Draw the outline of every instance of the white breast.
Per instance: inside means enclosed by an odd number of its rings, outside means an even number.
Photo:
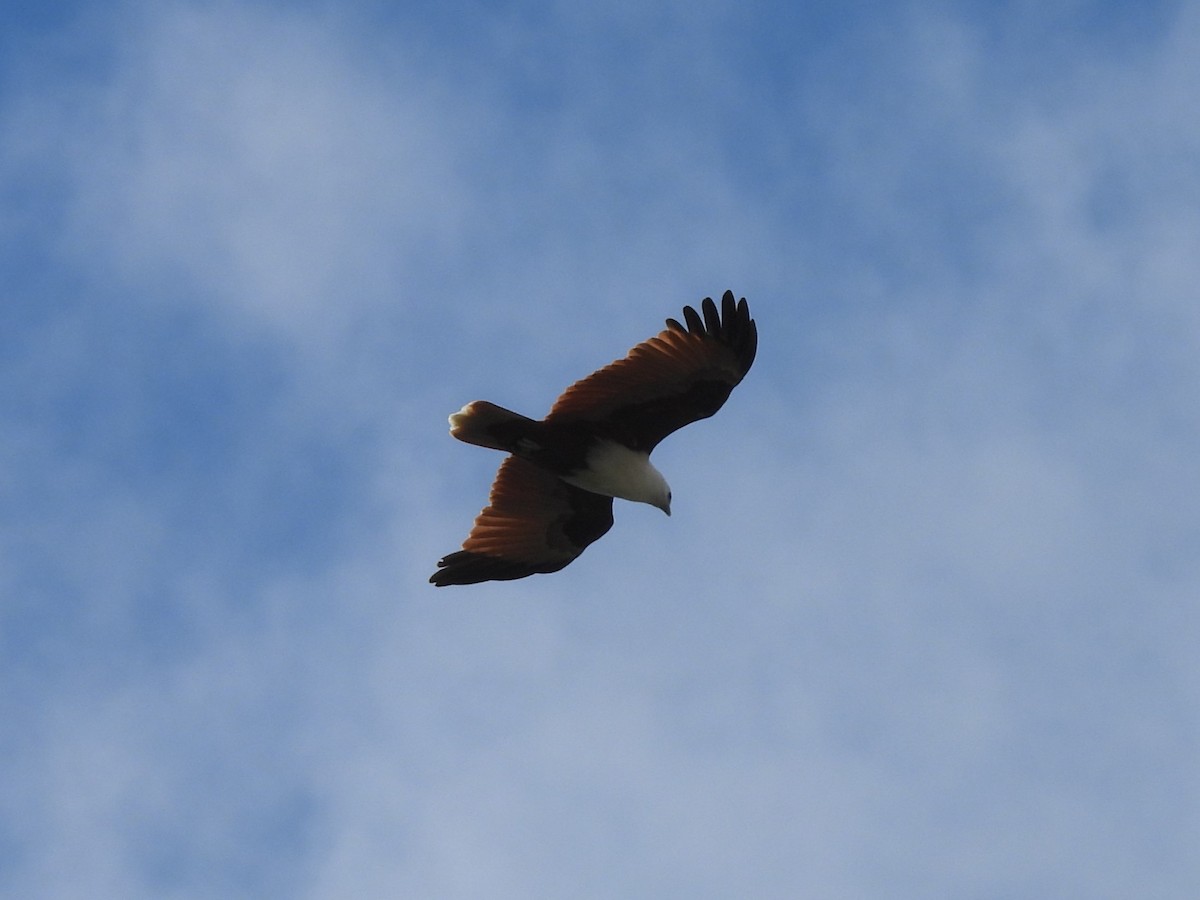
[[[650,463],[648,454],[634,451],[618,443],[607,441],[598,444],[588,454],[586,468],[569,476],[562,476],[564,481],[594,493],[653,505],[660,508],[669,507],[669,487],[660,472]]]

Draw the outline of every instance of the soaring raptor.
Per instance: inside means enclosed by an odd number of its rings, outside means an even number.
[[[702,316],[689,306],[683,307],[684,324],[668,317],[665,330],[634,347],[627,355],[572,385],[559,397],[544,420],[537,421],[485,401],[474,401],[449,417],[451,435],[464,442],[508,452],[492,485],[488,506],[479,514],[461,550],[442,558],[429,581],[437,586],[515,579],[562,569],[611,528],[613,497],[655,505],[670,516],[671,491],[662,475],[649,461],[649,454],[662,439],[684,425],[714,415],[750,368],[756,355],[757,331],[746,302],[725,291],[719,312],[711,297],[702,300]]]

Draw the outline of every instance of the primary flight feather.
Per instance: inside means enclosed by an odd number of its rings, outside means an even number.
[[[652,504],[670,515],[671,492],[664,478],[649,461],[649,454],[664,437],[685,425],[714,414],[751,367],[757,349],[757,331],[746,302],[725,291],[719,312],[711,297],[703,300],[700,314],[689,306],[683,308],[684,323],[667,318],[665,330],[634,347],[627,355],[572,385],[559,397],[544,420],[537,421],[485,401],[474,401],[449,417],[451,434],[459,440],[509,453],[497,473],[487,505],[478,516],[461,550],[442,558],[429,581],[438,586],[514,579],[561,570],[611,528],[613,497]]]

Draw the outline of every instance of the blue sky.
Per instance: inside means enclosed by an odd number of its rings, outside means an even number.
[[[1191,897],[1200,879],[1200,303],[1200,4],[666,3],[225,4],[172,1],[6,8],[0,35],[0,838],[0,894],[27,897]],[[564,572],[510,583],[437,590],[425,583],[436,558],[460,546],[500,458],[447,437],[445,415],[478,397],[540,415],[566,384],[621,355],[687,304],[729,288],[748,298],[761,331],[758,362],[718,417],[673,436],[654,455],[674,489],[674,515],[618,503],[615,529]]]

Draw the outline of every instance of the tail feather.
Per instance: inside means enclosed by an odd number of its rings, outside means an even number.
[[[512,452],[515,434],[523,430],[520,425],[533,423],[531,419],[486,401],[473,401],[449,417],[451,435],[459,440],[483,447]]]

